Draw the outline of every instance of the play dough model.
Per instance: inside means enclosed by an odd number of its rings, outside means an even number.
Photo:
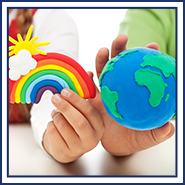
[[[170,120],[174,116],[176,109],[176,63],[174,58],[168,55],[153,49],[143,48],[134,48],[122,52],[115,57],[109,60],[102,71],[99,81],[101,89],[101,95],[105,108],[109,115],[121,125],[132,129],[141,130],[148,130],[160,127]]]
[[[63,88],[67,88],[72,90],[78,94],[82,97],[86,99],[95,97],[95,88],[94,84],[88,75],[82,67],[73,59],[63,54],[59,53],[46,53],[35,48],[49,44],[49,42],[34,43],[38,37],[35,37],[30,40],[31,34],[34,26],[31,26],[24,42],[20,34],[17,35],[18,41],[14,40],[13,38],[9,37],[10,42],[16,45],[9,47],[9,86],[9,102],[14,103],[39,103],[40,100],[43,94],[46,90],[50,90],[53,94],[58,93],[60,94]],[[37,52],[38,54],[34,54]]]

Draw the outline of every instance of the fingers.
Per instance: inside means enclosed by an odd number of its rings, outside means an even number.
[[[98,79],[99,79],[99,78],[101,74],[102,70],[109,59],[109,50],[106,48],[101,48],[98,52],[96,58],[96,71]]]
[[[95,99],[99,96],[100,96],[100,92],[98,88],[94,82],[93,76],[94,76],[92,72],[88,71],[87,73],[93,82],[95,86],[96,93],[96,97],[92,99],[89,99],[89,101],[93,101]]]
[[[81,139],[88,139],[88,134],[93,135],[94,133],[92,132],[100,130],[101,129],[103,121],[98,111],[87,101],[79,96],[74,92],[71,90],[67,89],[63,89],[61,93],[61,95],[57,94],[55,94],[52,98],[52,102],[74,129],[76,133],[80,136]]]
[[[156,43],[151,43],[145,46],[148,48],[155,49],[155,50],[159,50],[159,45]]]
[[[52,156],[56,159],[58,157],[53,155],[57,154],[60,154],[61,152],[62,151],[58,151],[62,148],[64,151],[68,150],[68,147],[58,131],[56,127],[53,122],[54,121],[52,121],[48,123],[47,128],[44,134],[43,139],[43,146],[47,153]],[[60,147],[60,148],[58,147],[59,145]]]
[[[59,132],[54,122],[55,121],[52,121],[48,123],[47,128],[44,135],[43,142],[44,147],[48,154],[52,156],[53,158],[62,163],[68,163],[73,161],[80,157],[80,156],[84,153],[79,150],[80,146],[80,142],[78,138],[78,140],[75,140],[74,135],[70,135],[71,139],[72,142],[73,140],[73,145],[70,145],[67,143],[66,142]],[[55,116],[59,114],[57,112],[57,114]],[[68,147],[70,146],[70,148]]]
[[[111,48],[111,58],[115,57],[116,55],[125,50],[126,50],[126,46],[128,38],[125,34],[120,34],[113,42]],[[99,78],[101,74],[103,68],[109,59],[109,50],[106,48],[101,48],[98,52],[96,58],[96,67],[97,77]]]
[[[115,57],[117,55],[121,52],[125,50],[126,50],[126,46],[128,39],[128,38],[125,34],[121,34],[113,41],[111,49],[111,58]]]
[[[79,112],[74,108],[76,107],[71,106],[70,103],[69,103],[63,99],[61,95],[57,94],[56,94],[52,97],[52,101],[53,103],[57,108],[64,116],[68,122],[74,129],[77,134],[83,139],[85,139],[86,135],[85,133],[90,130],[91,132],[92,128],[91,130],[90,126],[84,116]]]
[[[155,129],[151,131],[153,136],[154,141],[158,144],[168,139],[172,136],[173,136],[173,135],[175,131],[174,125],[170,122],[167,122],[166,124],[159,128]]]
[[[90,71],[87,71],[88,76],[90,77],[93,82],[93,80],[94,74]]]
[[[76,93],[69,89],[64,89],[61,93],[62,97],[66,100],[88,120],[90,124],[93,128],[93,129],[97,130],[101,130],[102,128],[103,122],[102,118],[100,114],[96,109],[94,106],[93,106],[87,101],[81,97],[76,94]]]
[[[104,127],[103,120],[101,116],[97,110],[86,100],[81,97],[71,90],[67,89],[63,89],[61,94],[56,94],[52,96],[52,102],[55,106],[57,110],[53,110],[51,114],[53,120],[47,126],[43,139],[43,145],[46,151],[58,161],[63,163],[67,163],[75,160],[81,156],[85,153],[93,149],[99,142],[102,136],[104,131]],[[89,75],[93,75],[91,72]]]
[[[87,73],[93,82],[95,86],[96,93],[96,97],[92,99],[87,100],[90,102],[96,101],[94,100],[98,98],[99,98],[100,94],[100,92],[98,88],[94,82],[93,77],[94,76],[92,72],[88,71]]]
[[[55,111],[55,109],[52,113],[53,122],[56,128],[63,139],[68,147],[71,149],[77,147],[75,146],[79,146],[79,136],[78,136],[73,128],[68,122],[62,114],[58,111]]]
[[[121,52],[125,50],[126,50],[126,46],[128,39],[127,35],[123,34],[120,34],[113,42],[111,48],[111,58],[115,57],[116,56]],[[97,77],[99,78],[101,74],[102,70],[109,59],[109,50],[106,48],[101,48],[98,52],[96,58],[96,67]],[[156,43],[151,43],[146,46],[148,48],[159,50],[159,45]]]

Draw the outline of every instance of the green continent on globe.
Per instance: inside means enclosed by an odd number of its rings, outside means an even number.
[[[127,55],[138,51],[138,49],[133,50],[127,51],[126,51],[119,54],[117,55],[121,57],[119,58],[121,58]]]
[[[155,54],[154,56],[148,55],[144,56],[143,58],[144,62],[141,64],[141,68],[142,67],[150,66],[155,68],[161,71],[166,78],[168,78],[170,75],[171,74],[175,77],[175,69],[176,71],[175,64],[175,59],[172,57],[166,54],[162,53],[163,54]]]
[[[103,69],[101,73],[101,75],[99,79],[99,84],[101,87],[101,82],[104,76],[108,71],[112,71],[114,68],[113,69],[114,64],[119,60],[115,58],[111,58],[113,59],[109,60]]]
[[[117,108],[116,103],[118,100],[119,99],[118,94],[116,91],[111,91],[107,86],[103,86],[101,90],[101,92],[102,98],[104,102],[108,107],[114,116],[119,117],[117,118],[123,119],[123,118],[119,112],[118,112]]]
[[[167,84],[165,84],[162,78],[160,73],[153,71],[152,71],[149,69],[139,69],[139,70],[135,72],[135,80],[139,86],[146,86],[148,89],[150,93],[150,95],[149,102],[152,107],[155,107],[159,105],[164,95],[164,91],[167,86]]]
[[[165,101],[166,103],[169,98],[169,94],[167,94],[165,98]]]
[[[99,84],[101,87],[101,82],[104,76],[108,71],[112,71],[114,69],[114,65],[118,60],[118,58],[113,58],[109,60],[103,69],[101,73],[101,75],[99,79]],[[138,49],[134,49],[136,50],[125,51],[117,55],[121,57],[120,58],[124,57],[124,56],[138,51]]]

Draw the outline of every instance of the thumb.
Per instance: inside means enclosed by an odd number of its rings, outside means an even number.
[[[154,140],[158,143],[160,143],[168,139],[172,136],[173,136],[174,132],[175,132],[175,128],[173,124],[171,122],[167,122],[166,124],[159,128],[152,130],[153,134],[153,136]]]

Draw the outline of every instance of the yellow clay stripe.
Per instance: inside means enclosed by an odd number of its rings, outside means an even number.
[[[17,86],[15,93],[15,101],[16,103],[20,103],[21,101],[20,96],[22,88],[25,83],[29,77],[38,72],[42,70],[44,70],[51,69],[60,71],[68,75],[69,77],[73,82],[75,86],[77,91],[81,97],[84,97],[84,94],[82,89],[77,79],[74,75],[74,74],[69,71],[66,69],[60,66],[54,65],[46,65],[36,68],[28,73],[27,75],[23,76],[18,85]]]

